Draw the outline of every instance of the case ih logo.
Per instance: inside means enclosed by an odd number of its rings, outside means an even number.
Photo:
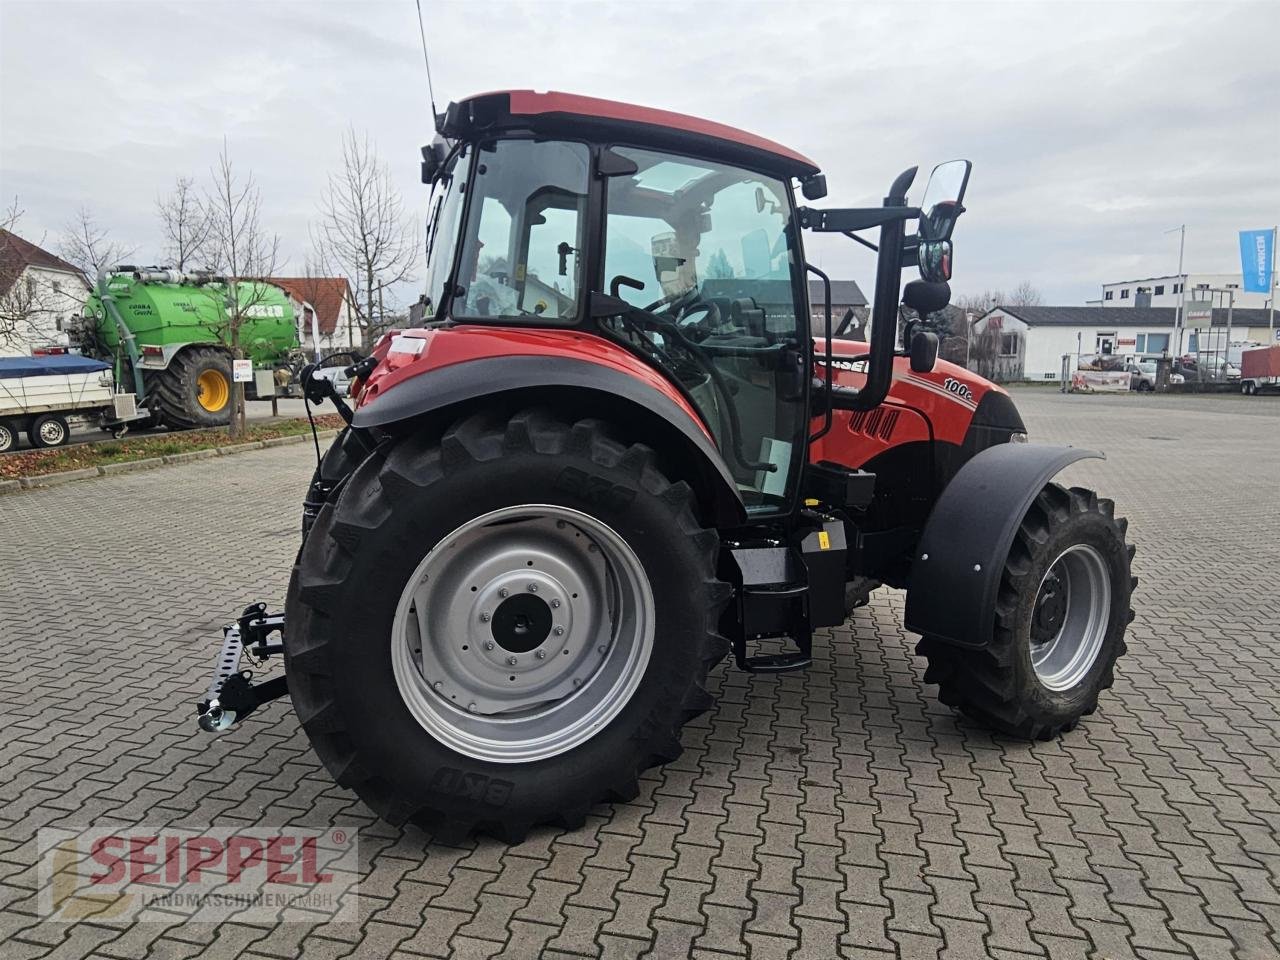
[[[78,832],[42,828],[38,834],[41,913],[46,920],[72,922],[84,921],[174,922],[176,916],[196,921],[220,921],[234,915],[237,921],[274,923],[291,917],[313,924],[318,918],[333,922],[358,921],[358,864],[356,828],[337,827],[324,830],[216,829],[196,831],[141,826],[127,829],[94,829]]]

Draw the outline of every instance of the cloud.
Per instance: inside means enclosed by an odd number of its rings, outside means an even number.
[[[1174,270],[1177,238],[1163,232],[1185,221],[1189,270],[1236,270],[1235,231],[1280,220],[1280,62],[1274,56],[1280,5],[1177,3],[843,3],[423,3],[439,100],[507,87],[568,90],[674,109],[737,125],[792,145],[824,165],[834,204],[876,203],[900,168],[921,163],[920,191],[929,165],[957,155],[975,160],[968,212],[957,230],[957,290],[1007,287],[1027,278],[1056,303],[1082,303],[1102,282]],[[142,256],[159,250],[154,201],[180,174],[205,179],[225,135],[238,166],[252,169],[263,190],[266,220],[283,236],[291,267],[301,268],[323,180],[338,165],[339,135],[348,124],[371,133],[413,210],[426,208],[416,155],[431,126],[413,4],[395,3],[0,3],[0,178],[5,196],[21,195],[31,234],[56,233],[83,202]],[[872,285],[873,260],[842,239],[822,237],[810,243],[810,255],[828,271]]]

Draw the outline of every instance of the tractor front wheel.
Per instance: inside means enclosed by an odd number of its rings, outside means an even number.
[[[1074,727],[1081,717],[1095,712],[1101,691],[1112,686],[1114,664],[1126,651],[1124,633],[1133,616],[1129,599],[1136,582],[1129,570],[1134,548],[1125,544],[1126,521],[1115,518],[1112,501],[1098,498],[1091,490],[1048,484],[1038,496],[1020,526],[1004,568],[996,606],[995,630],[986,647],[976,650],[961,648],[939,638],[923,637],[916,650],[929,660],[925,680],[940,685],[940,700],[993,728],[1019,738],[1047,740]]]
[[[288,596],[285,654],[293,705],[317,753],[340,784],[351,787],[373,810],[394,823],[412,821],[447,839],[480,830],[516,842],[536,823],[581,824],[593,803],[633,798],[641,771],[679,756],[681,726],[711,703],[704,687],[707,670],[726,653],[727,643],[715,630],[730,590],[714,577],[718,537],[696,521],[690,489],[659,472],[647,447],[619,442],[608,425],[596,420],[567,421],[544,411],[526,411],[509,418],[483,413],[460,421],[437,441],[408,437],[359,465],[335,502],[323,506],[300,555]]]
[[[173,357],[167,368],[151,378],[160,418],[167,426],[177,429],[205,428],[224,426],[230,422],[231,398],[233,380],[231,359],[227,351],[213,347],[191,347],[183,350]]]

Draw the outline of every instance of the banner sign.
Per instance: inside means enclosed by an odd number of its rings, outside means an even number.
[[[1261,230],[1240,231],[1239,236],[1243,277],[1243,288],[1244,292],[1270,293],[1272,288],[1272,273],[1274,265],[1274,231],[1269,229]]]
[[[1077,370],[1072,375],[1071,390],[1082,392],[1124,392],[1130,390],[1131,374],[1125,371]]]

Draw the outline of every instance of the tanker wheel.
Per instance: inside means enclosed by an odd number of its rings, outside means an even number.
[[[173,428],[183,429],[226,426],[230,421],[232,382],[232,366],[229,354],[224,350],[213,347],[192,347],[179,352],[164,371],[153,377],[155,396],[163,422]]]
[[[38,417],[33,421],[28,431],[28,438],[32,446],[36,448],[48,448],[60,446],[68,442],[69,436],[69,427],[68,422],[63,416],[52,414],[46,414]]]
[[[1114,518],[1114,504],[1085,489],[1048,484],[1038,496],[1020,526],[1004,567],[996,606],[995,627],[989,645],[979,650],[961,648],[938,638],[924,637],[916,649],[929,660],[925,680],[940,685],[939,699],[994,729],[1020,738],[1047,740],[1074,728],[1081,717],[1095,712],[1100,692],[1112,685],[1115,662],[1127,652],[1124,633],[1133,616],[1129,599],[1137,581],[1129,571],[1134,548],[1125,544],[1126,520]]]
[[[18,441],[18,435],[12,424],[4,420],[0,420],[0,453],[8,452],[16,448]]]
[[[641,771],[679,756],[681,727],[712,703],[704,687],[707,670],[727,652],[727,641],[715,631],[730,589],[714,577],[719,537],[697,523],[688,485],[668,480],[645,445],[619,443],[601,420],[566,421],[545,411],[528,409],[508,419],[483,412],[457,423],[437,441],[409,437],[363,461],[335,502],[324,505],[299,557],[289,591],[285,656],[293,705],[317,753],[340,784],[352,788],[375,812],[394,823],[413,821],[445,840],[483,831],[516,842],[534,825],[551,822],[576,828],[595,803],[633,798]]]

